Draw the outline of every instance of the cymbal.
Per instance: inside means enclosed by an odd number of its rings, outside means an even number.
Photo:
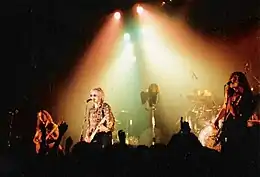
[[[122,124],[121,123],[121,121],[120,121],[116,119],[115,118],[115,123],[118,125]]]
[[[194,95],[201,96],[212,96],[212,93],[208,90],[197,90],[195,94],[194,92],[193,95],[196,94]]]
[[[200,99],[206,99],[212,96],[212,93],[210,91],[206,90],[203,91],[199,90],[197,91],[195,92],[197,93],[193,93],[186,96],[189,100],[196,101]],[[202,101],[204,100],[199,100]]]
[[[212,112],[214,110],[210,109],[208,109],[204,111],[208,112]]]
[[[128,111],[124,110],[119,111],[122,113],[128,113]]]
[[[209,91],[208,90],[204,90],[203,95],[204,96],[208,97],[212,96],[212,93]]]

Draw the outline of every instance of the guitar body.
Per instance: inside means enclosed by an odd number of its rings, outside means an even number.
[[[209,125],[205,127],[200,131],[198,138],[202,145],[203,146],[220,152],[221,150],[221,144],[216,141],[218,141],[217,137],[218,133],[219,133],[217,129],[216,130],[213,126]]]
[[[105,123],[106,119],[104,117],[99,123],[96,128],[89,137],[86,137],[85,140],[86,142],[91,143],[95,136],[98,132],[101,125]]]
[[[33,140],[33,141],[35,145],[35,150],[37,154],[39,153],[40,149],[42,136],[42,132],[40,131],[41,130],[37,131],[35,136]],[[55,144],[54,140],[55,142],[55,140],[51,138],[53,133],[54,133],[57,128],[58,127],[54,127],[52,131],[46,135],[46,145],[48,148],[49,149],[53,148]],[[62,146],[59,145],[59,149],[62,150]],[[47,142],[49,141],[51,140],[51,142]]]

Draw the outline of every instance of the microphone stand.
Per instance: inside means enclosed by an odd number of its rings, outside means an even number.
[[[86,118],[84,118],[83,124],[81,128],[81,133],[79,142],[80,140],[80,142],[83,141],[84,141],[83,133],[84,131],[84,125],[86,121]]]
[[[153,103],[151,109],[151,113],[152,127],[152,134],[153,136],[152,141],[152,145],[155,145],[156,141],[156,134],[155,129],[156,125],[155,116],[156,105],[154,104]]]
[[[250,62],[247,62],[244,67],[245,72],[243,73],[247,74],[251,74],[250,75],[257,84],[258,89],[260,89],[260,81],[256,76],[252,74],[252,71],[250,66],[251,66]],[[260,90],[257,91],[260,92]]]
[[[152,145],[155,145],[156,143],[156,129],[155,131],[156,125],[155,115],[156,107],[156,103],[152,103],[148,101],[148,104],[149,108],[144,108],[148,111],[149,109],[150,113],[150,116],[152,117],[150,117],[152,125]]]
[[[84,117],[83,122],[81,127],[80,140],[79,139],[80,143],[82,141],[84,141],[84,139],[83,135],[85,126],[87,119],[87,105],[86,105],[84,113]]]

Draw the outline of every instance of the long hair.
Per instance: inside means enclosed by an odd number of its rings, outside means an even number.
[[[252,91],[249,83],[246,77],[246,75],[242,72],[233,72],[230,76],[229,81],[231,81],[231,80],[234,76],[238,76],[238,79],[239,85],[243,87],[245,95],[246,94],[250,94],[248,95],[253,96],[253,92]]]
[[[244,117],[248,120],[249,117],[252,116],[253,112],[255,108],[254,108],[255,106],[253,93],[251,89],[250,85],[247,79],[245,74],[241,72],[235,72],[231,74],[229,81],[230,81],[232,77],[237,76],[238,76],[238,85],[242,87],[243,87],[244,92],[243,90],[242,98],[243,106],[241,106],[241,110],[243,113]]]
[[[50,112],[49,114],[46,110],[40,110],[37,114],[41,113],[41,117],[39,117],[41,118],[37,117],[37,122],[36,129],[39,130],[40,128],[41,123],[42,125],[42,120],[47,119],[48,122],[50,123],[54,123],[51,114],[50,116]]]

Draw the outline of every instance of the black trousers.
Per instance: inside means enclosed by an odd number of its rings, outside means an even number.
[[[92,142],[93,143],[97,144],[101,146],[101,148],[105,148],[112,145],[112,132],[106,132],[108,133],[102,132],[98,133],[97,133],[94,138]]]
[[[225,126],[221,135],[220,134],[221,138],[222,152],[228,155],[232,155],[236,158],[240,155],[242,155],[248,143],[247,141],[248,135],[248,130],[246,125],[247,124],[243,122],[238,120],[233,119],[229,119],[225,124]]]

